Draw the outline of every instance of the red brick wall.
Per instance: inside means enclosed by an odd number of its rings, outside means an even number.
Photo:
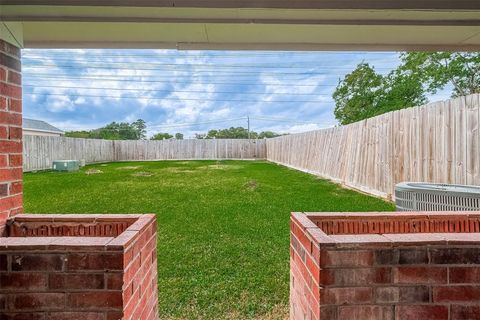
[[[480,308],[480,247],[474,248],[456,245],[448,246],[417,246],[413,245],[394,248],[382,247],[359,249],[344,249],[322,250],[320,283],[322,287],[320,297],[322,319],[391,319],[401,320],[406,319],[443,320],[477,319]]]
[[[74,319],[91,320],[122,319],[122,291],[123,257],[121,252],[107,253],[96,248],[74,249],[70,248],[70,252],[49,250],[43,251],[33,246],[31,250],[26,249],[20,250],[4,251],[0,253],[0,319],[21,319],[25,320],[36,319]]]
[[[420,319],[425,320],[456,320],[479,319],[480,303],[480,239],[477,233],[466,232],[464,228],[459,228],[457,233],[430,233],[386,234],[378,232],[374,234],[356,234],[328,235],[319,228],[307,216],[294,214],[291,220],[291,319],[341,320],[345,319],[394,320]],[[452,212],[448,214],[433,214],[430,218],[437,221],[443,217],[451,221],[471,221],[478,217],[478,213],[473,213],[465,219],[456,217]],[[369,217],[364,214],[363,218],[368,225]],[[458,213],[460,217],[466,213]]]
[[[124,266],[125,270],[123,277],[124,289],[123,297],[124,303],[124,320],[157,319],[158,315],[157,271],[156,236],[156,220],[154,219],[145,226],[141,227],[139,236],[125,248]],[[131,230],[140,229],[134,224],[128,228]],[[143,224],[139,220],[138,225]]]
[[[8,229],[17,230],[19,225],[24,224],[28,226],[49,225],[64,226],[68,234],[85,224],[110,229],[127,224],[128,228],[112,237],[106,236],[57,236],[38,234],[26,237],[0,237],[0,320],[50,320],[54,319],[111,320],[158,320],[156,234],[155,215],[18,215],[13,219],[9,220],[6,233],[10,234]]]
[[[22,107],[21,84],[21,72],[20,49],[0,39],[0,233],[3,232],[6,219],[10,216],[18,213],[22,211]]]
[[[306,231],[306,226],[292,216],[291,224],[290,267],[290,319],[297,319],[320,320],[320,271],[319,267],[320,257],[320,250],[319,243],[314,240]]]

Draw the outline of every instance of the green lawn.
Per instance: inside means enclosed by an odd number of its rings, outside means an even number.
[[[283,318],[288,312],[289,252],[289,216],[291,211],[389,211],[394,209],[393,204],[346,189],[311,175],[266,162],[240,161],[165,161],[152,162],[113,163],[88,166],[77,173],[61,173],[45,172],[24,174],[25,211],[31,213],[156,213],[158,218],[158,262],[159,306],[161,319],[240,319],[251,318],[272,319]],[[85,174],[89,170],[101,170],[96,174]]]

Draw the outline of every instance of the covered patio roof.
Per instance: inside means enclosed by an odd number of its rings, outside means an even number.
[[[149,48],[263,50],[470,50],[475,51],[480,50],[480,2],[475,0],[270,0],[135,0],[107,0],[103,1],[85,0],[1,0],[0,12],[2,38],[20,43],[25,47],[63,48],[67,47],[96,48]]]

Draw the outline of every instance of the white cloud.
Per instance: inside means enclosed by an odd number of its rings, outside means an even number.
[[[145,119],[150,127],[149,133],[161,131],[182,132],[189,136],[215,128],[246,125],[244,118],[249,114],[252,118],[252,129],[256,131],[301,132],[336,125],[333,114],[334,104],[331,97],[339,78],[343,77],[359,63],[365,61],[375,66],[379,72],[387,72],[399,63],[397,53],[372,53],[272,52],[268,53],[251,51],[241,52],[149,50],[56,50],[24,49],[23,66],[23,77],[25,86],[24,115],[46,120],[65,129],[91,129],[113,121],[133,121],[139,118]],[[255,117],[280,118],[284,121],[255,121]],[[448,98],[448,90],[437,93],[433,99]],[[171,126],[183,123],[202,123],[197,125],[176,127]],[[204,123],[239,118],[228,122]],[[160,126],[171,125],[167,129]]]

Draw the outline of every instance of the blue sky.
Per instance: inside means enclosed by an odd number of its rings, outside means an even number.
[[[136,50],[51,50],[29,49],[23,52],[24,117],[44,120],[64,130],[76,130],[97,128],[113,121],[132,121],[141,118],[147,122],[149,135],[159,132],[183,133],[188,137],[214,129],[236,126],[246,126],[246,116],[251,117],[251,130],[258,131],[267,130],[292,133],[313,130],[337,125],[333,114],[334,106],[331,96],[339,80],[356,67],[362,61],[368,62],[384,75],[399,64],[398,54],[391,52],[292,52]],[[430,97],[430,101],[446,99],[450,96],[447,90]]]

